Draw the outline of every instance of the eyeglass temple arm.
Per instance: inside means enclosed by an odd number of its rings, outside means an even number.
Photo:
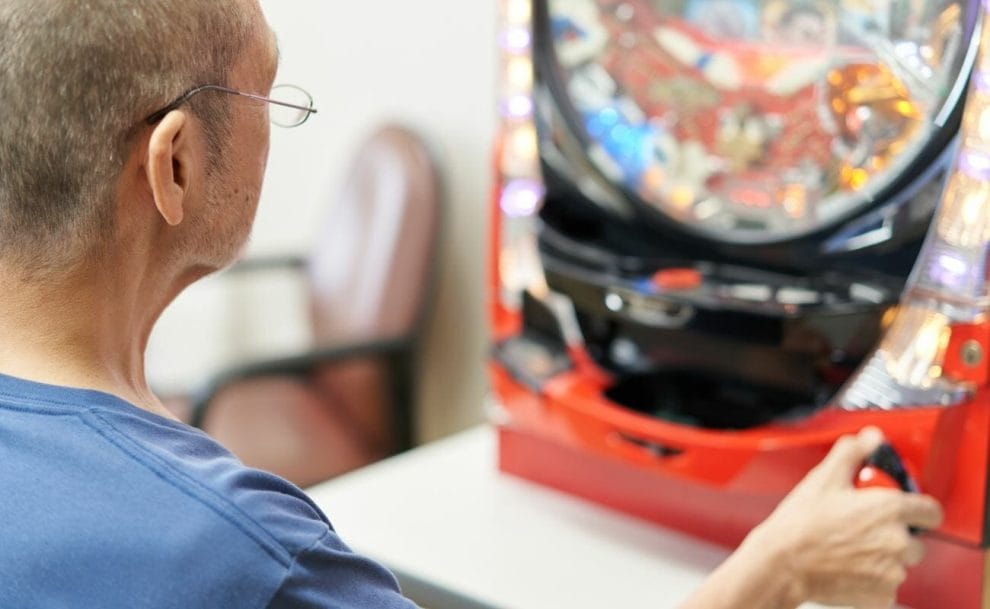
[[[190,90],[172,103],[158,111],[152,114],[145,119],[147,124],[155,124],[162,120],[168,113],[185,103],[196,94],[206,90],[216,90],[230,94],[242,96],[268,103],[299,110],[314,114],[318,113],[317,109],[311,106],[302,106],[232,89],[217,85],[206,85]]]

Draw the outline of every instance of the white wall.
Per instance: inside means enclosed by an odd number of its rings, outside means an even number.
[[[279,40],[282,60],[278,81],[301,85],[312,93],[320,112],[299,129],[273,129],[269,172],[250,249],[251,254],[304,253],[314,239],[318,220],[333,203],[331,194],[340,184],[351,150],[380,121],[396,119],[424,135],[436,155],[444,181],[446,210],[437,304],[429,327],[420,403],[425,413],[420,422],[421,437],[429,440],[479,421],[484,384],[482,365],[486,347],[486,329],[483,315],[484,255],[490,138],[495,122],[494,96],[496,3],[492,0],[377,0],[354,2],[318,0],[261,0]],[[291,343],[299,338],[299,294],[288,288],[267,296],[263,309],[293,312],[282,327],[258,328],[252,305],[221,286],[222,277],[191,288],[164,317],[153,338],[148,361],[150,377],[163,387],[179,387],[201,381],[203,368],[250,348],[252,332],[268,343]]]

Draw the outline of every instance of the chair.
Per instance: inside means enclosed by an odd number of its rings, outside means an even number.
[[[305,487],[413,446],[415,357],[433,287],[441,213],[438,180],[431,158],[421,140],[406,128],[388,125],[375,131],[358,150],[341,192],[308,259],[253,260],[234,266],[231,272],[244,275],[279,267],[306,274],[314,348],[305,353],[242,365],[219,374],[193,402],[191,420],[238,456],[247,465],[271,471]]]

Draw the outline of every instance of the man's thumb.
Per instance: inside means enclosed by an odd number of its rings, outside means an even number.
[[[876,427],[870,426],[863,428],[857,435],[847,435],[839,438],[823,461],[820,466],[823,476],[832,484],[851,485],[854,477],[864,460],[878,448],[885,441],[882,431]]]

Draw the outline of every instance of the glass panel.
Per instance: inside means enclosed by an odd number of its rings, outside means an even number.
[[[557,69],[552,71],[558,101],[600,172],[621,185],[650,210],[714,238],[740,242],[763,242],[795,237],[829,225],[867,206],[946,143],[942,127],[960,99],[976,6],[973,2],[934,0],[549,0],[549,35]]]

